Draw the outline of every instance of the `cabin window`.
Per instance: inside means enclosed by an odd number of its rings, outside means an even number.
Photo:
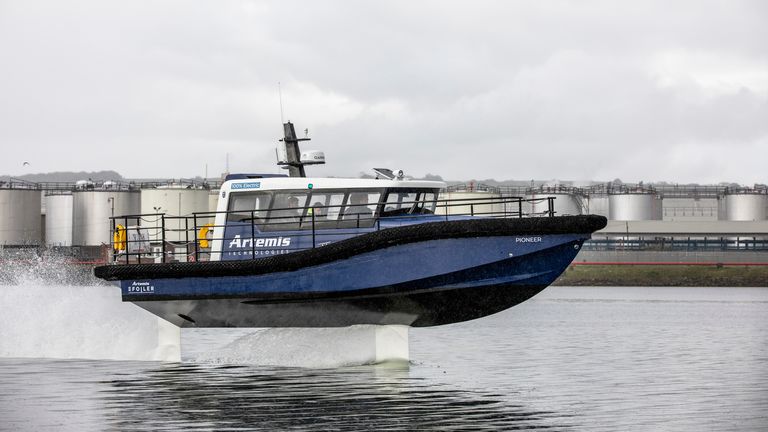
[[[416,203],[417,196],[417,192],[398,191],[394,190],[390,191],[384,204],[384,215],[398,215],[409,214]]]
[[[288,191],[275,194],[268,220],[268,224],[271,230],[279,230],[298,229],[307,206],[308,194],[303,191]]]
[[[271,201],[271,194],[267,192],[260,192],[256,193],[231,193],[228,210],[233,213],[227,214],[227,221],[232,222],[251,221],[253,217],[257,220],[265,218]]]
[[[374,189],[354,189],[312,190],[287,190],[231,193],[227,221],[248,222],[253,218],[261,231],[278,231],[304,229],[363,228],[372,227],[379,216],[391,216],[415,214],[434,214],[438,189],[410,188]]]
[[[351,191],[347,200],[347,204],[342,215],[343,225],[351,227],[371,227],[374,223],[376,215],[376,210],[378,206],[381,195],[378,191],[374,192],[370,191]]]
[[[419,194],[418,200],[418,205],[416,209],[416,213],[427,214],[434,214],[436,205],[436,194],[433,192],[423,192]]]
[[[342,192],[335,192],[321,193],[313,192],[310,200],[312,208],[308,209],[308,218],[304,221],[311,223],[310,217],[314,211],[315,222],[335,222],[340,214],[342,206],[346,195]]]
[[[388,193],[385,201],[382,216],[393,216],[411,214],[433,214],[435,209],[437,193],[437,190],[391,189]]]

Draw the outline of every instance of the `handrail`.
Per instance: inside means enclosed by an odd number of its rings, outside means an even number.
[[[259,255],[255,239],[271,239],[275,243],[287,233],[298,241],[304,238],[311,239],[306,248],[290,249],[290,251],[319,247],[338,238],[382,229],[382,221],[386,221],[392,226],[411,223],[416,219],[430,216],[443,218],[482,217],[498,218],[551,217],[555,215],[554,203],[555,197],[528,199],[521,197],[488,197],[484,198],[469,198],[401,201],[396,203],[378,202],[365,205],[346,204],[240,210],[195,212],[187,216],[175,216],[162,213],[134,214],[109,217],[113,233],[120,224],[124,229],[124,239],[118,244],[112,240],[112,261],[116,263],[166,262],[173,261],[203,261],[210,259],[211,247],[203,248],[200,243],[200,230],[205,224],[215,234],[207,243],[237,241],[237,237],[227,237],[224,229],[234,223],[243,223],[250,227],[249,255],[254,258]],[[535,204],[547,201],[547,210],[540,213],[524,212],[524,204]],[[219,214],[230,220],[235,214],[239,218],[223,224],[216,224],[215,220]],[[335,215],[324,220],[317,215]],[[388,204],[397,208],[388,210]],[[360,212],[365,207],[368,211]]]

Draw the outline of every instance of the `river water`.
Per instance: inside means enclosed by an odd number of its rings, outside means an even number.
[[[254,330],[232,329],[182,329],[182,363],[147,361],[14,358],[14,351],[41,356],[83,357],[133,358],[147,314],[130,304],[118,304],[111,287],[43,284],[34,281],[0,287],[0,355],[0,414],[0,430],[120,430],[156,431],[161,430],[504,430],[533,428],[582,431],[702,431],[747,431],[768,429],[768,288],[618,288],[550,287],[532,300],[491,317],[447,326],[410,330],[410,363],[367,365],[352,353],[336,353],[330,364],[320,351],[285,350],[283,365],[249,365],[250,355],[215,356]],[[344,333],[317,336],[317,346],[331,347]]]

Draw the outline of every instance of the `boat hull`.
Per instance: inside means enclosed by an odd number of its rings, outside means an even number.
[[[330,327],[363,324],[433,326],[475,319],[501,311],[531,298],[557,278],[573,259],[584,240],[584,236],[561,236],[543,238],[539,245],[520,245],[517,237],[434,241],[429,244],[398,246],[358,256],[351,260],[306,268],[299,271],[255,276],[240,276],[220,278],[168,279],[122,282],[123,300],[132,302],[177,325],[187,327]],[[135,286],[151,287],[152,293],[136,292]],[[468,249],[477,251],[467,255]]]
[[[95,269],[97,276],[110,280],[119,280],[124,301],[130,301],[175,324],[184,327],[332,327],[362,324],[432,326],[471,320],[499,312],[531,298],[555,280],[568,266],[593,231],[605,226],[605,217],[581,216],[524,220],[469,220],[386,229],[318,248],[255,260],[221,262],[107,266]]]

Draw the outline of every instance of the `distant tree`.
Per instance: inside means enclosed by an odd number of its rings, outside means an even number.
[[[87,172],[83,171],[77,172],[71,172],[67,171],[63,172],[57,172],[30,174],[23,175],[14,177],[24,180],[34,182],[74,182],[80,180],[90,179],[96,181],[104,181],[108,180],[119,181],[125,179],[118,172],[110,170],[105,170],[103,171]]]
[[[439,175],[434,175],[430,173],[427,173],[422,179],[422,180],[433,181],[444,181],[442,177]]]

